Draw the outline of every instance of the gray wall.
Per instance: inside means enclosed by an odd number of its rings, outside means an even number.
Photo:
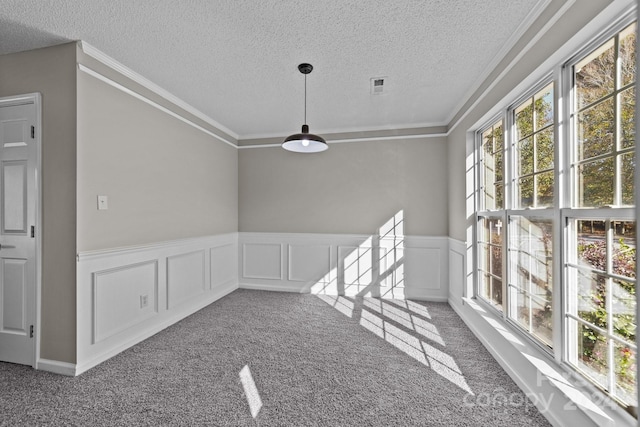
[[[535,36],[537,32],[547,24],[555,12],[561,8],[565,2],[560,0],[553,0],[549,6],[481,86],[452,120],[452,128],[448,137],[448,177],[450,193],[449,204],[449,236],[462,241],[466,241],[466,231],[469,226],[472,212],[468,209],[470,205],[466,185],[466,170],[472,163],[471,159],[473,146],[467,143],[467,132],[475,130],[480,119],[500,102],[541,64],[555,53],[563,45],[599,13],[609,5],[611,1],[591,2],[577,1],[571,7],[549,31],[537,41],[531,49],[488,91],[489,86],[496,81],[500,74]]]
[[[64,45],[15,54],[0,56],[0,97],[37,92],[42,93],[42,167],[43,189],[41,352],[41,358],[71,363],[76,363],[76,256],[78,252],[238,231],[238,157],[236,149],[104,83],[77,71],[77,61],[87,64],[129,88],[140,92],[228,140],[228,136],[101,64],[84,56],[75,42]],[[99,194],[109,196],[109,211],[98,211],[96,198]]]
[[[37,92],[42,93],[42,203],[43,226],[42,235],[42,271],[41,358],[76,363],[76,202],[75,198],[76,186],[76,44],[72,43],[54,47],[9,55],[0,56],[0,97]]]
[[[81,71],[78,75],[78,252],[126,246],[184,238],[236,232],[238,217],[238,162],[237,149]],[[111,72],[100,64],[81,58],[94,69],[131,88],[138,90],[128,79]],[[97,210],[97,195],[108,195],[108,210]]]
[[[448,224],[447,199],[447,149],[445,136],[428,138],[372,141],[331,144],[327,152],[309,155],[288,152],[278,147],[239,149],[239,230],[243,232],[276,232],[368,234],[373,233],[396,213],[403,210],[406,235],[446,236]]]

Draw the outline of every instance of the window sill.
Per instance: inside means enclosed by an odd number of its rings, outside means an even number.
[[[548,355],[527,340],[522,338],[496,315],[483,307],[473,299],[463,298],[455,300],[450,299],[449,303],[462,319],[514,381],[525,393],[542,414],[555,426],[578,425],[583,427],[592,426],[609,426],[613,427],[636,426],[638,421],[615,402],[586,381],[572,374],[550,359]]]

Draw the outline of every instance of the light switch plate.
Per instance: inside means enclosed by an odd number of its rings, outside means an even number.
[[[108,197],[105,195],[99,195],[98,197],[97,195],[98,210],[107,210],[108,208]]]

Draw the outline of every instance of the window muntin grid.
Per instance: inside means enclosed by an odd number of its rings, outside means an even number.
[[[635,337],[617,330],[613,325],[628,322],[635,333],[636,319],[629,317],[634,310],[635,290],[635,239],[625,240],[634,253],[632,268],[634,276],[621,275],[613,270],[586,270],[570,260],[577,253],[578,221],[603,221],[616,237],[616,227],[624,221],[625,230],[635,229],[634,215],[635,133],[635,44],[636,24],[632,23],[600,42],[598,46],[557,72],[565,83],[561,95],[557,95],[553,106],[561,99],[569,100],[567,109],[556,112],[558,122],[572,125],[558,127],[557,123],[547,129],[562,130],[563,146],[555,146],[553,159],[545,158],[552,164],[546,166],[537,155],[526,165],[520,160],[517,143],[545,130],[545,122],[527,132],[518,121],[516,114],[526,109],[528,101],[547,87],[541,85],[534,94],[520,99],[514,108],[505,110],[506,121],[497,121],[503,127],[502,184],[505,191],[501,204],[486,203],[483,187],[486,181],[481,168],[479,174],[476,234],[479,240],[476,249],[478,271],[476,296],[499,310],[504,319],[527,333],[533,340],[546,346],[556,359],[570,365],[624,406],[636,406],[637,381],[634,373],[630,378],[628,369],[635,367]],[[545,267],[552,271],[551,301],[536,293],[531,276],[518,277],[518,259],[528,258],[518,246],[518,226],[513,222],[530,223],[540,220],[550,221],[552,233],[551,260]],[[587,310],[578,311],[578,289],[593,289],[585,284],[601,283],[613,310],[606,311],[606,328],[589,321]],[[530,188],[531,195],[540,193],[533,190],[533,177],[539,172],[551,172],[555,178],[552,203],[532,196],[523,202],[522,189]],[[591,85],[592,92],[587,91],[586,71],[592,61],[608,59],[613,54],[612,67],[604,66],[603,70],[614,70],[612,77],[602,81],[602,87]],[[537,311],[555,307],[551,314],[555,328],[549,337],[549,331],[531,326],[534,303],[539,303]],[[585,352],[591,339],[603,343],[606,355],[596,362]],[[501,240],[493,243],[487,240],[491,234],[488,221],[503,221]],[[482,141],[494,131],[492,124],[478,134],[479,168],[483,167]],[[617,252],[618,236],[608,244],[612,249],[605,253],[606,262],[613,266]],[[521,233],[525,241],[537,240],[536,233]],[[584,291],[580,298],[582,304],[591,297]],[[501,269],[495,268],[498,255],[502,255]],[[490,264],[487,258],[492,250],[496,252]],[[558,144],[559,135],[553,134],[554,143]],[[496,289],[502,289],[502,297],[497,297]],[[496,298],[503,301],[500,305],[495,303]]]

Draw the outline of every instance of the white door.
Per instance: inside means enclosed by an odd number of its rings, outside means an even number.
[[[36,106],[34,102],[24,101],[22,105],[17,105],[1,100],[0,105],[0,361],[30,365],[35,366],[35,346],[34,329],[36,317],[36,241],[35,237],[37,188],[36,186],[37,144],[35,129],[36,123]]]

